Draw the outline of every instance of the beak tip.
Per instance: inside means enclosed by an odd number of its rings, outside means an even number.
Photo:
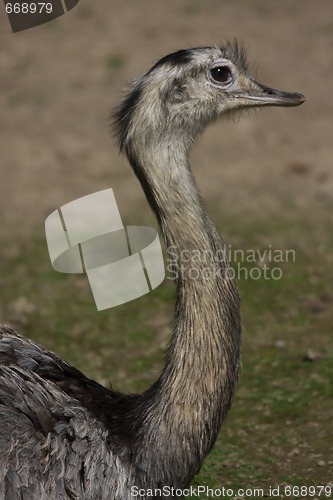
[[[306,100],[305,96],[303,94],[297,93],[295,95],[295,101],[296,105],[300,105],[304,103]]]

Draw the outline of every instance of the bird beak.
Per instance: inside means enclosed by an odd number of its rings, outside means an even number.
[[[289,92],[280,91],[255,82],[255,89],[251,90],[251,92],[242,95],[239,97],[245,98],[249,106],[286,106],[284,107],[293,106],[297,106],[302,104],[305,100],[305,98],[302,94]]]

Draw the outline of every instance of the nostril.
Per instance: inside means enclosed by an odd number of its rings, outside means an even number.
[[[277,91],[276,90],[272,88],[262,84],[258,84],[263,94],[272,96],[276,95]]]

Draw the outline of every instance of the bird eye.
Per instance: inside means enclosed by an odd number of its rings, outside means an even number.
[[[212,78],[215,82],[226,84],[229,83],[232,79],[232,74],[230,68],[227,66],[218,66],[210,69],[210,74]]]

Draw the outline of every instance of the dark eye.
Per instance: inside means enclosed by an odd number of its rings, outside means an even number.
[[[232,79],[232,74],[229,67],[227,66],[216,66],[218,67],[211,68],[210,73],[213,80],[219,83],[229,83]]]

